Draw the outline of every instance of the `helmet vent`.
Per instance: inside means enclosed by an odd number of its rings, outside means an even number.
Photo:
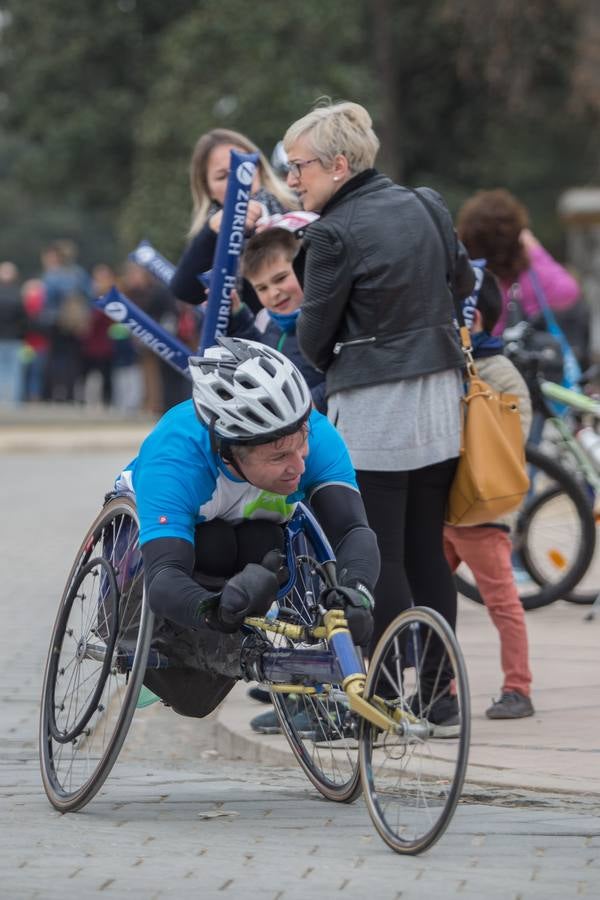
[[[253,422],[258,425],[263,426],[265,423],[263,419],[252,410],[245,410],[245,417]]]
[[[291,372],[291,376],[295,383],[302,396],[303,390],[303,383],[300,378],[296,370]]]
[[[261,405],[262,405],[265,410],[271,415],[273,416],[277,416],[277,411],[273,406],[271,402],[263,400]]]
[[[261,368],[265,370],[271,377],[275,377],[277,373],[277,370],[274,364],[268,359],[262,356],[259,360],[259,364]]]
[[[289,384],[286,383],[282,385],[282,391],[284,395],[288,401],[292,409],[296,411],[296,405],[293,393]]]
[[[257,386],[255,381],[250,378],[244,373],[243,375],[237,375],[237,384],[246,389],[253,389]]]

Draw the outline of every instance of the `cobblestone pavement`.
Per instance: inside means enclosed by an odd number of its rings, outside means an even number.
[[[1,455],[3,514],[0,524],[0,545],[3,549],[2,628],[0,632],[0,875],[0,896],[8,898],[165,897],[262,897],[273,900],[312,896],[410,898],[571,898],[600,896],[600,813],[596,799],[582,795],[483,789],[469,792],[441,841],[420,857],[399,857],[387,849],[373,829],[362,800],[346,807],[322,800],[297,769],[253,764],[241,759],[224,759],[215,748],[216,719],[186,720],[157,705],[138,713],[121,758],[100,794],[82,813],[61,816],[48,805],[40,782],[36,745],[38,701],[45,655],[60,590],[75,548],[124,456],[113,453]]]

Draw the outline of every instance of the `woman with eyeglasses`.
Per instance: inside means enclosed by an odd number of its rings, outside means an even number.
[[[319,106],[291,125],[283,139],[289,167],[288,186],[297,193],[304,209],[320,213],[320,219],[309,226],[305,240],[304,300],[297,330],[301,349],[314,366],[326,372],[328,413],[350,449],[369,522],[378,538],[383,563],[376,591],[374,645],[390,621],[413,602],[436,608],[454,628],[456,617],[456,590],[443,552],[443,525],[446,501],[459,453],[462,354],[453,323],[454,308],[448,284],[446,251],[432,216],[414,192],[395,184],[373,167],[379,144],[368,111],[354,102]],[[439,223],[454,263],[456,292],[462,297],[468,296],[475,282],[465,250],[457,239],[445,201],[431,189],[421,189]],[[455,700],[447,694],[434,712],[435,724],[457,727]]]
[[[217,239],[221,223],[229,173],[231,149],[244,153],[259,153],[257,169],[252,187],[252,198],[248,205],[246,224],[248,232],[253,232],[258,219],[267,214],[274,214],[298,208],[298,201],[294,194],[275,173],[264,155],[253,142],[240,133],[227,129],[214,129],[200,136],[193,151],[190,164],[190,183],[193,202],[192,222],[189,233],[190,241],[179,262],[170,287],[177,298],[197,305],[206,299],[205,289],[198,276],[212,268]],[[250,285],[245,281],[241,298],[256,313],[262,308]]]

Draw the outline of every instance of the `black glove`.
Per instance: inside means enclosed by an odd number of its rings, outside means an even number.
[[[268,553],[262,564],[248,563],[243,570],[229,579],[222,592],[216,615],[210,624],[217,629],[227,633],[233,633],[239,629],[248,615],[264,616],[276,598],[279,585],[277,574],[271,569],[275,567],[275,560],[272,564]],[[279,558],[276,566],[279,568]]]
[[[331,590],[325,599],[325,605],[329,608],[338,607],[343,608],[354,643],[364,649],[368,647],[373,631],[374,624],[372,611],[374,603],[371,593],[365,585],[357,582],[353,587],[341,586]]]
[[[342,589],[346,599],[345,612],[349,627],[354,643],[365,650],[370,642],[374,630],[373,609],[373,600],[366,588],[346,588]]]

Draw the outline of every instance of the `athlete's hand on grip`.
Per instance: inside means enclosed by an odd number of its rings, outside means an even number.
[[[212,623],[219,630],[229,633],[237,631],[243,623],[245,618],[252,615],[261,616],[265,615],[276,598],[279,585],[277,575],[264,565],[256,563],[248,563],[243,570],[229,579],[222,592],[215,618]]]

